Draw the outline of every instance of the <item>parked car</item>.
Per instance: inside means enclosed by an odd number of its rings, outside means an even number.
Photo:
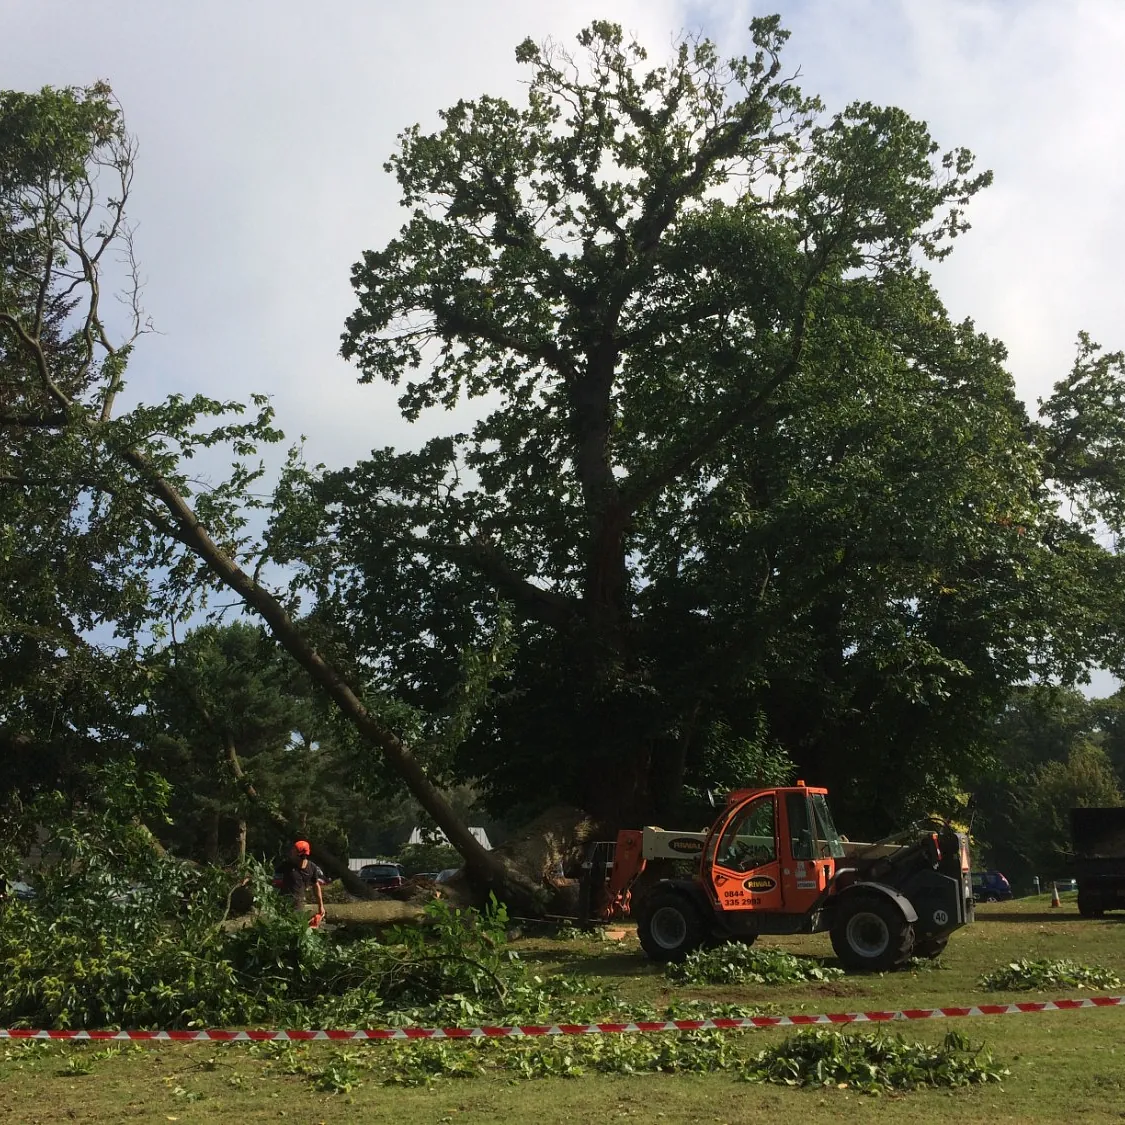
[[[998,871],[972,872],[972,891],[975,902],[995,902],[1011,900],[1014,896],[1010,884],[1006,877]]]
[[[378,891],[394,890],[405,885],[406,881],[405,871],[401,865],[389,863],[383,863],[367,864],[359,869],[358,878],[371,888]]]
[[[442,883],[446,882],[460,871],[460,868],[453,868],[443,870],[436,875],[435,882]]]

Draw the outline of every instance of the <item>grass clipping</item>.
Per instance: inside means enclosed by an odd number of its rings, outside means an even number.
[[[798,957],[778,949],[755,949],[742,943],[730,943],[715,948],[696,950],[682,962],[669,964],[665,971],[669,979],[680,984],[782,984],[831,981],[844,975],[842,971],[809,957]]]
[[[255,1043],[244,1049],[264,1059],[267,1073],[300,1076],[324,1093],[350,1093],[362,1085],[428,1087],[443,1081],[503,1076],[509,1080],[574,1079],[590,1075],[689,1074],[728,1074],[733,1078],[754,1083],[847,1090],[864,1094],[903,1093],[922,1088],[953,1088],[1002,1081],[1010,1071],[995,1064],[989,1054],[954,1031],[938,1044],[911,1042],[897,1035],[809,1028],[759,1052],[750,1052],[747,1038],[714,1029],[681,1034],[591,1036],[564,1040],[504,1040],[424,1041],[381,1044],[378,1050],[350,1047],[326,1055],[310,1052],[307,1044]],[[88,1067],[73,1067],[67,1073],[88,1073]]]
[[[949,1032],[940,1044],[935,1045],[877,1033],[843,1033],[835,1030],[809,1029],[761,1052],[744,1070],[746,1080],[792,1086],[811,1086],[850,1089],[867,1094],[911,1090],[923,1087],[958,1087],[1002,1080],[1010,1071],[994,1064],[990,1054],[957,1032]]]
[[[1020,959],[981,977],[981,986],[990,991],[1037,991],[1056,988],[1103,989],[1120,987],[1123,981],[1115,972],[1101,967],[1084,965],[1069,959],[1048,959],[1034,960]]]

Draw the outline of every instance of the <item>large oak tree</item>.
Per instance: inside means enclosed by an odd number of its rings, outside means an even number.
[[[572,799],[614,825],[675,813],[684,789],[767,777],[783,748],[807,777],[833,784],[854,809],[884,821],[941,799],[980,751],[1011,684],[1033,675],[1076,676],[1090,655],[1119,661],[1119,638],[1106,617],[1120,602],[1120,567],[1083,525],[1057,517],[1059,420],[1033,424],[1014,394],[1002,346],[968,325],[951,325],[923,267],[965,229],[964,206],[988,182],[963,149],[942,154],[924,126],[899,110],[856,104],[831,117],[797,88],[779,58],[786,36],[774,18],[753,23],[754,57],[725,61],[709,41],[688,41],[657,67],[614,25],[597,22],[579,36],[579,53],[524,43],[516,56],[531,71],[525,106],[487,97],[449,108],[437,133],[407,130],[391,163],[409,218],[397,237],[354,267],[358,304],[343,341],[365,378],[401,385],[404,417],[476,398],[483,418],[472,428],[405,453],[385,448],[349,470],[292,477],[307,506],[293,510],[287,559],[305,564],[324,612],[363,650],[389,662],[388,682],[423,707],[434,707],[456,677],[452,656],[479,637],[505,602],[519,618],[519,650],[496,704],[465,743],[460,767],[487,778],[501,801]],[[1092,434],[1071,426],[1073,447],[1087,450]]]

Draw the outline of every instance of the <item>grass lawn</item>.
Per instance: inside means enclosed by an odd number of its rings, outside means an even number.
[[[46,1044],[0,1046],[0,1122],[197,1122],[230,1121],[361,1122],[496,1122],[576,1125],[590,1119],[729,1123],[798,1118],[805,1125],[839,1121],[952,1122],[1125,1122],[1125,1008],[895,1024],[890,1031],[933,1043],[953,1028],[984,1044],[1011,1073],[1001,1084],[870,1098],[848,1089],[798,1089],[745,1083],[732,1074],[550,1077],[525,1080],[505,1072],[460,1079],[443,1076],[428,1086],[405,1088],[385,1083],[413,1047],[380,1043],[267,1047],[172,1044],[121,1046]],[[1050,909],[1046,897],[980,907],[976,924],[955,935],[939,966],[878,976],[787,986],[671,988],[660,969],[645,962],[632,936],[621,942],[527,938],[516,943],[524,959],[543,971],[596,978],[624,999],[665,1002],[677,997],[750,1005],[775,1013],[926,1007],[1019,999],[1050,999],[1061,993],[984,993],[979,976],[1018,958],[1069,958],[1125,974],[1125,913],[1094,921],[1078,918],[1072,895],[1060,909]],[[751,1055],[792,1033],[781,1029],[731,1033],[737,1052]],[[827,936],[771,940],[791,952],[831,956]],[[487,1059],[504,1045],[450,1044],[451,1059]]]

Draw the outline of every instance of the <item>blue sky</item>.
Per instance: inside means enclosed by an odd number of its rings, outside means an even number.
[[[418,0],[408,5],[346,0],[320,6],[288,0],[194,0],[189,4],[104,0],[0,0],[0,83],[17,88],[110,81],[141,144],[133,210],[146,287],[146,305],[160,333],[143,340],[131,369],[131,396],[151,401],[177,389],[243,398],[256,389],[273,394],[280,424],[293,437],[306,434],[310,458],[343,465],[374,446],[413,444],[450,426],[440,415],[410,429],[399,419],[390,387],[361,387],[336,353],[343,320],[352,308],[348,271],[362,250],[386,242],[400,221],[394,184],[381,168],[399,130],[416,121],[433,124],[438,108],[486,92],[520,96],[513,47],[526,36],[567,39],[592,17],[611,17],[635,33],[657,58],[682,30],[704,30],[729,54],[747,50],[746,26],[754,12],[780,11],[792,34],[786,59],[833,110],[855,99],[896,104],[928,122],[941,146],[967,145],[996,175],[996,185],[972,205],[973,230],[935,275],[949,309],[1007,342],[1017,389],[1032,406],[1069,367],[1079,328],[1111,347],[1125,346],[1121,263],[1125,256],[1125,3],[1112,0],[775,0],[771,5],[739,0],[574,0],[550,5],[522,0]]]

